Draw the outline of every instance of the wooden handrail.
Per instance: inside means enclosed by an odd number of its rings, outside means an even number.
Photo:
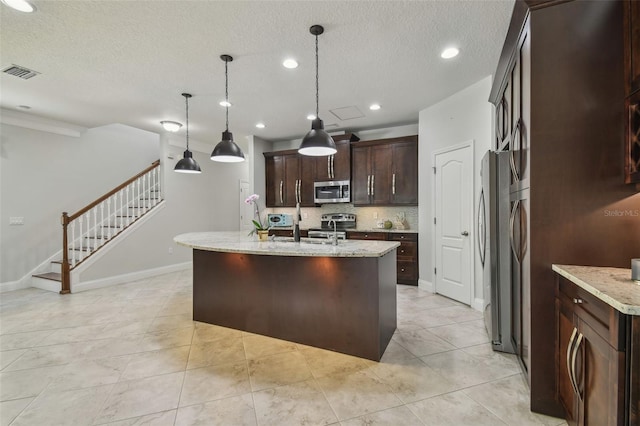
[[[66,224],[74,220],[94,207],[103,201],[107,199],[122,189],[126,187],[134,181],[152,170],[156,168],[160,165],[160,160],[157,160],[152,163],[152,165],[115,188],[75,213],[69,216],[63,216],[63,221],[66,219]],[[65,223],[63,222],[63,226]]]

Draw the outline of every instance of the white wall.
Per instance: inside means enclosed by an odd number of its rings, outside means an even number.
[[[1,144],[0,189],[1,193],[0,214],[0,283],[18,280],[62,248],[60,219],[63,211],[73,213],[147,167],[159,157],[159,139],[157,134],[116,124],[87,130],[78,137],[68,136],[4,123],[0,124]],[[9,226],[9,217],[24,217],[24,225]],[[59,123],[58,128],[63,129],[66,123]]]
[[[481,158],[491,146],[492,136],[492,108],[488,100],[493,77],[489,76],[446,99],[420,112],[419,117],[419,244],[419,253],[420,285],[426,288],[433,288],[433,238],[434,240],[432,203],[433,181],[432,163],[434,151],[462,143],[470,140],[474,140],[474,209],[472,222],[475,227],[481,182],[479,176]],[[478,256],[474,250],[475,300],[471,302],[473,307],[481,310],[480,301],[483,297],[482,278],[482,270]],[[477,229],[472,232],[474,240],[473,249],[477,247]]]
[[[13,113],[8,115],[15,124],[7,124],[4,115],[1,126],[0,199],[0,284],[10,284],[26,276],[36,267],[61,249],[61,234],[60,216],[63,211],[74,212],[160,159],[164,181],[165,207],[126,237],[115,249],[109,250],[79,275],[82,283],[181,264],[191,260],[191,250],[177,245],[172,241],[175,235],[186,232],[217,230],[237,230],[239,226],[239,181],[249,179],[249,164],[254,163],[245,141],[243,150],[248,161],[234,164],[216,163],[209,159],[213,144],[190,141],[190,147],[203,172],[199,175],[174,173],[173,169],[184,149],[184,134],[157,134],[117,124],[87,130],[61,123],[46,121],[27,115],[20,117]],[[9,217],[23,216],[25,224],[21,226],[9,226]],[[265,165],[260,152],[259,164]]]
[[[115,249],[110,251],[93,266],[81,274],[81,282],[99,280],[115,275],[129,274],[134,272],[161,268],[167,266],[191,261],[193,250],[173,243],[173,237],[179,234],[189,232],[239,230],[240,205],[239,184],[240,179],[248,180],[251,157],[244,148],[246,161],[241,163],[218,163],[210,160],[210,152],[203,153],[193,150],[193,157],[202,169],[202,174],[183,174],[172,171],[175,165],[182,156],[181,135],[163,134],[160,137],[162,149],[161,163],[163,168],[164,184],[165,208],[132,234]]]

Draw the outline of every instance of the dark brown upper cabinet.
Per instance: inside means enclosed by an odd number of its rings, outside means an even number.
[[[314,206],[314,199],[313,186],[316,158],[299,155],[296,150],[290,150],[286,151],[264,153],[265,158],[266,188],[266,207],[295,207],[297,203],[305,207]]]
[[[351,150],[350,143],[360,140],[357,136],[351,133],[343,135],[331,136],[336,144],[337,153],[329,156],[315,157],[315,182],[351,180]]]
[[[370,205],[418,205],[418,136],[405,137],[353,143],[351,147],[352,151],[352,180],[351,187],[353,204],[357,206]]]

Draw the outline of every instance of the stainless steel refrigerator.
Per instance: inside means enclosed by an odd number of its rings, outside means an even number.
[[[483,268],[484,306],[484,314],[485,324],[491,340],[492,346],[495,351],[515,353],[511,339],[511,263],[509,233],[510,202],[509,195],[510,176],[509,157],[509,152],[498,152],[488,151],[483,157],[481,165],[481,178],[482,184],[478,212],[478,239],[480,258]]]

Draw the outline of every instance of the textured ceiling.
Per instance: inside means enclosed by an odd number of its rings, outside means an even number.
[[[313,23],[325,26],[325,33],[319,37],[320,75],[320,116],[329,130],[358,130],[417,122],[419,111],[494,72],[508,25],[514,0],[486,1],[41,1],[32,0],[39,10],[29,15],[0,6],[0,68],[18,64],[42,73],[28,81],[4,74],[0,75],[1,107],[13,110],[19,105],[30,105],[32,114],[90,128],[116,122],[160,133],[159,120],[185,121],[183,92],[194,94],[190,102],[190,135],[198,141],[215,144],[224,129],[224,108],[217,103],[224,98],[224,64],[218,56],[229,53],[235,60],[229,64],[230,129],[237,137],[254,134],[268,140],[294,139],[303,135],[311,128],[306,116],[315,111],[314,39],[308,29]],[[365,117],[342,120],[328,111],[355,106]],[[460,48],[460,56],[448,61],[439,58],[440,51],[451,44]],[[301,65],[295,70],[285,69],[280,63],[288,56],[296,58]],[[368,106],[375,101],[383,106],[379,111],[369,111]],[[267,128],[255,129],[256,122],[264,122]]]

